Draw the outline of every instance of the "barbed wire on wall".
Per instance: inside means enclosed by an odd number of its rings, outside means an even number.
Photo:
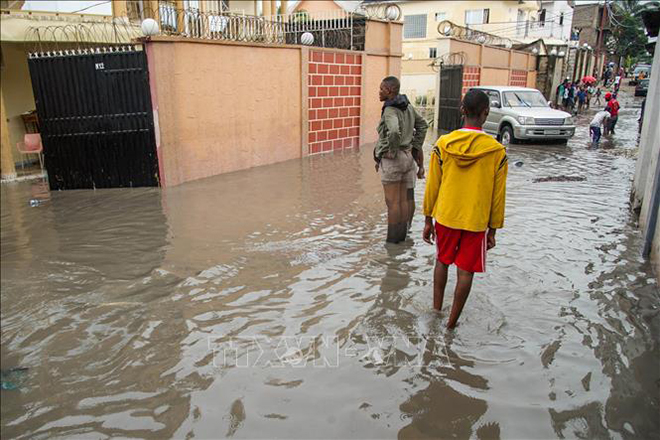
[[[139,26],[129,23],[125,20],[116,19],[111,22],[84,22],[73,24],[60,25],[32,26],[27,29],[24,40],[29,52],[42,53],[49,51],[80,50],[104,46],[124,46],[128,45],[137,38],[143,36]]]
[[[375,19],[393,21],[399,21],[402,17],[402,10],[397,4],[389,3],[361,3],[356,12],[370,19]]]
[[[513,46],[513,42],[511,39],[481,31],[464,26],[457,25],[449,20],[446,20],[439,23],[437,28],[440,35],[446,36],[482,44],[496,46],[501,46],[509,49]]]
[[[434,72],[438,73],[443,65],[464,65],[467,58],[467,54],[462,51],[456,52],[447,53],[435,58],[430,65]]]
[[[269,16],[258,16],[234,13],[225,11],[210,12],[193,9],[180,10],[167,4],[160,4],[156,11],[141,10],[134,16],[95,22],[88,21],[73,23],[36,24],[28,29],[25,40],[31,52],[38,52],[80,49],[104,45],[126,45],[144,36],[141,25],[145,20],[153,19],[147,26],[155,31],[152,35],[169,36],[211,40],[222,40],[253,43],[306,45],[351,50],[364,50],[366,18],[362,15],[340,11],[316,13],[298,12],[293,14]],[[388,9],[396,12],[400,9]]]
[[[358,32],[360,25],[354,14],[338,11],[323,12],[310,14],[302,11],[292,14],[268,16],[258,16],[225,12],[208,12],[195,9],[180,10],[173,7],[160,7],[157,15],[160,22],[160,31],[162,35],[182,36],[190,38],[272,44],[303,44],[302,35],[308,33],[312,35],[311,46],[358,50],[364,47],[364,33]],[[147,12],[146,16],[156,16]]]

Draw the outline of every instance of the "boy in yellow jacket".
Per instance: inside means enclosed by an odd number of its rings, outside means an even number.
[[[456,264],[458,278],[451,312],[447,327],[452,329],[456,324],[470,292],[474,273],[486,271],[486,250],[495,247],[495,230],[503,227],[506,183],[508,164],[505,148],[493,138],[482,131],[482,127],[488,116],[490,104],[488,96],[482,91],[473,89],[467,92],[463,99],[461,110],[465,118],[464,127],[439,138],[431,154],[423,207],[426,222],[422,238],[429,243],[436,242],[437,258],[434,274],[434,309],[441,310],[449,265]]]

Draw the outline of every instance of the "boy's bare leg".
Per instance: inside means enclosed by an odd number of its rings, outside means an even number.
[[[440,311],[442,307],[444,295],[448,274],[448,265],[436,260],[434,274],[433,297],[433,308],[438,311]]]
[[[474,273],[457,268],[457,281],[452,308],[449,320],[447,324],[447,328],[454,328],[458,320],[469,295],[471,289]]]

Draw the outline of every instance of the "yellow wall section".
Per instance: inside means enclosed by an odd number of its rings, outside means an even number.
[[[14,161],[18,162],[24,159],[23,155],[16,150],[16,143],[23,140],[25,132],[21,114],[35,109],[35,105],[27,60],[27,54],[23,44],[7,43],[2,43],[2,55],[4,62],[4,67],[0,73],[0,79],[2,86],[2,93],[5,103],[8,121],[9,137]]]

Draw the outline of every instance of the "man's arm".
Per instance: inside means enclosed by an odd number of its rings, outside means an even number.
[[[387,128],[387,144],[389,152],[394,152],[399,150],[400,144],[401,135],[400,131],[399,122],[396,112],[397,110],[392,107],[386,107],[383,113],[383,117]]]
[[[502,228],[504,223],[506,191],[506,180],[508,172],[508,159],[505,152],[503,152],[497,166],[495,177],[492,199],[489,225],[488,225],[491,230]]]
[[[418,172],[418,178],[423,178],[425,173],[424,170],[424,162],[423,143],[427,132],[428,126],[426,122],[417,112],[413,107],[413,113],[415,118],[414,123],[414,134],[412,142],[412,152],[419,169]]]
[[[412,148],[423,152],[423,143],[427,133],[428,125],[424,119],[419,115],[417,111],[413,108],[414,120],[414,133],[412,143]]]

